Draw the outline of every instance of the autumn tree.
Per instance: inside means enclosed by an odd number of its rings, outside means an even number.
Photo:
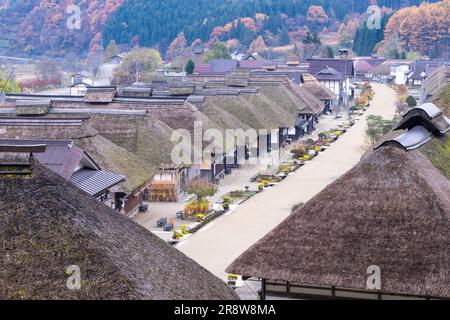
[[[266,51],[268,49],[263,37],[261,35],[257,37],[251,44],[248,51],[249,53],[253,53],[258,52],[258,53]]]
[[[37,67],[38,77],[39,79],[49,83],[58,83],[59,85],[61,78],[61,73],[57,66],[52,60],[48,59],[43,59],[45,60],[42,60],[37,63]]]
[[[445,0],[437,3],[423,3],[419,6],[407,7],[400,10],[391,17],[388,22],[385,29],[385,46],[390,43],[395,42],[397,51],[411,51],[418,52],[431,57],[435,57],[442,54],[448,44],[448,36],[450,28],[450,21],[448,18],[450,14],[450,0]]]
[[[212,196],[218,191],[218,186],[210,182],[206,179],[194,179],[189,183],[187,187],[187,191],[189,194],[193,194],[197,196],[197,200],[198,202],[202,202],[203,201],[205,197]]]
[[[184,54],[187,49],[187,41],[183,32],[182,32],[177,35],[177,36],[172,42],[169,46],[167,50],[166,57],[168,60],[172,60],[173,58],[178,56]]]
[[[329,18],[322,6],[316,5],[311,5],[308,10],[307,16],[307,20],[311,25],[312,29],[317,30],[318,27],[325,24],[329,22]]]
[[[105,50],[105,61],[110,61],[112,57],[116,56],[116,55],[120,54],[120,50],[115,41],[113,40],[111,40]]]
[[[145,79],[150,77],[151,73],[161,66],[162,61],[160,53],[154,49],[136,48],[127,54],[119,68],[115,74],[116,79],[112,82],[117,83],[127,83],[129,84],[136,81],[141,81]],[[116,78],[120,76],[120,80]]]

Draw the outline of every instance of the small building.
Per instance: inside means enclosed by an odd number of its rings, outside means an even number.
[[[70,95],[73,96],[84,96],[86,93],[88,88],[95,87],[97,86],[97,83],[92,80],[88,79],[85,78],[84,80],[80,82],[76,82],[72,84],[69,88],[70,88]]]
[[[310,59],[308,73],[312,75],[321,83],[339,97],[340,103],[347,105],[354,97],[354,91],[352,86],[352,82],[355,76],[355,71],[353,61],[345,59]]]
[[[391,65],[391,71],[390,73],[393,79],[395,85],[403,85],[407,84],[408,80],[408,75],[410,71],[409,66],[410,65],[406,64],[400,63],[401,64],[397,64]]]
[[[450,162],[450,152],[443,147],[449,143],[450,122],[435,105],[426,105],[410,112],[395,129],[404,130],[395,137],[390,137],[368,152],[357,165],[292,214],[282,223],[240,256],[227,268],[227,272],[260,281],[262,288],[260,294],[260,299],[364,299],[381,300],[404,299],[450,299],[450,184],[448,174],[434,155],[440,150],[439,158]]]
[[[69,140],[28,140],[6,139],[0,139],[0,146],[6,147],[9,146],[20,146],[25,147],[37,145],[45,146],[45,152],[35,154],[35,159],[40,163],[66,180],[70,182],[93,197],[111,207],[111,201],[115,201],[111,189],[125,180],[125,177],[110,171],[102,170],[86,152],[79,148],[73,145],[73,142]],[[116,205],[112,207],[117,207],[117,203]]]
[[[238,63],[240,63],[236,60],[226,59],[213,59],[207,64],[196,64],[194,72],[194,74],[202,75],[207,74],[224,75],[230,72],[238,67]]]
[[[123,53],[116,55],[112,57],[111,58],[111,63],[116,65],[120,65],[123,61],[127,54],[128,53]]]
[[[410,71],[408,75],[408,84],[415,87],[420,87],[425,80],[437,70],[440,66],[444,64],[443,61],[418,60],[411,64]]]
[[[87,72],[78,72],[71,75],[71,85],[77,84],[78,83],[82,83],[84,80],[89,78],[90,76],[91,75]]]
[[[371,56],[363,57],[358,57],[354,59],[355,76],[358,80],[363,81],[371,81],[373,77],[373,75],[372,70],[376,67],[381,64],[385,61],[385,57],[379,57],[375,55]]]
[[[0,259],[1,283],[0,299],[25,300],[41,299],[47,300],[239,300],[238,296],[221,280],[138,224],[106,207],[35,160],[36,155],[45,151],[45,146],[10,146],[0,149],[0,241],[5,258]]]
[[[306,74],[303,75],[304,81],[303,87],[307,90],[317,98],[324,102],[325,107],[322,113],[329,113],[338,103],[338,95],[326,87],[311,75]]]
[[[162,165],[158,174],[154,176],[150,185],[150,201],[155,202],[177,202],[180,198],[187,190],[188,182],[200,176],[200,165],[185,166],[167,165]]]

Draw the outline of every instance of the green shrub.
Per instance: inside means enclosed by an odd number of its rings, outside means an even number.
[[[414,97],[410,95],[410,96],[407,97],[405,101],[408,105],[409,107],[413,107],[417,106],[417,102],[415,98]]]

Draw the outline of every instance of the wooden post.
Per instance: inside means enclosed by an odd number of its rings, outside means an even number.
[[[261,301],[265,301],[266,299],[266,279],[264,278],[262,278],[261,285]]]

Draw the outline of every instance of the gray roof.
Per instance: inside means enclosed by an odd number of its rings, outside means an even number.
[[[124,176],[111,172],[103,170],[81,169],[74,173],[70,179],[73,184],[84,191],[93,196],[99,195],[106,190],[116,185],[125,180]]]
[[[354,76],[355,71],[354,70],[353,60],[330,59],[311,59],[309,62],[309,73],[315,75],[321,71],[329,67],[332,68],[340,73],[350,77]]]
[[[230,72],[234,69],[238,67],[238,61],[236,60],[219,59],[215,59],[210,62],[211,66],[211,72],[214,73],[225,73]]]
[[[433,118],[441,114],[442,112],[437,106],[431,103],[425,103],[418,107],[417,108],[421,109],[426,112],[429,117],[432,118]]]
[[[431,103],[426,103],[422,105],[414,108],[410,110],[404,115],[402,120],[395,126],[394,130],[410,129],[418,124],[425,126],[428,130],[433,131],[437,130],[441,133],[444,133],[450,130],[450,120],[444,116],[441,110],[435,105]]]
[[[419,125],[402,134],[395,138],[385,141],[376,148],[377,149],[384,146],[389,145],[395,145],[404,149],[408,151],[420,148],[423,145],[431,141],[434,137],[433,133],[428,130],[424,127]]]
[[[315,78],[320,81],[321,80],[333,80],[340,81],[344,79],[344,78],[343,74],[336,70],[330,67],[326,67],[325,69],[321,70],[317,73],[315,74]]]
[[[85,155],[81,149],[72,145],[72,141],[68,140],[24,140],[4,139],[0,139],[0,144],[11,146],[15,145],[22,146],[45,145],[46,147],[45,152],[35,154],[34,157],[41,163],[54,172],[66,179],[69,179],[75,170],[80,161]]]
[[[418,60],[420,61],[415,61],[411,66],[411,73],[409,76],[410,79],[417,80],[421,80],[422,78],[422,73],[424,73],[426,77],[430,76],[437,68],[443,64],[443,61],[436,61]]]

